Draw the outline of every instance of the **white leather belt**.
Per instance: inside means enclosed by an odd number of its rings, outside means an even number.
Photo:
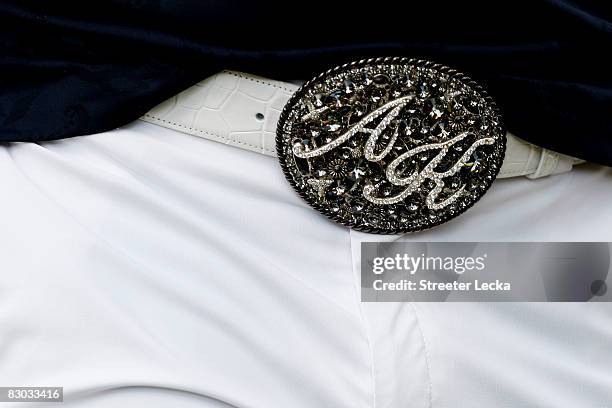
[[[277,122],[286,103],[299,86],[294,84],[267,79],[239,72],[224,71],[202,81],[159,105],[143,116],[142,120],[179,131],[266,155],[276,156],[275,143]],[[570,171],[573,165],[582,163],[581,160],[551,151],[526,142],[508,132],[505,159],[499,173],[498,178],[525,176],[529,178],[537,178]]]

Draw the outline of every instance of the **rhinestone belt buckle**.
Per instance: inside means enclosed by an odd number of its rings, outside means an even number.
[[[379,58],[355,62],[334,68],[305,83],[291,98],[282,112],[277,129],[277,151],[282,168],[290,184],[311,206],[331,219],[354,229],[372,233],[393,234],[421,231],[444,223],[466,211],[484,195],[498,174],[505,153],[505,133],[500,115],[494,102],[481,87],[467,77],[447,67],[427,61],[402,58]]]

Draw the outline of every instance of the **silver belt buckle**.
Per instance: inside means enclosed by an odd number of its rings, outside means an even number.
[[[336,67],[305,83],[290,99],[283,110],[277,128],[276,148],[281,166],[290,184],[311,206],[334,221],[360,231],[384,234],[395,234],[420,231],[437,226],[461,214],[476,203],[489,188],[499,172],[505,153],[505,132],[500,114],[494,102],[478,84],[453,69],[427,61],[392,57],[363,60]]]

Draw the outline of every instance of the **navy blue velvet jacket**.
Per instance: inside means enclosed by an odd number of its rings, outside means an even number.
[[[278,79],[306,79],[335,65],[363,57],[396,55],[424,58],[447,64],[468,74],[483,83],[502,108],[508,130],[533,143],[594,162],[612,165],[612,16],[610,2],[549,0],[472,2],[374,1],[366,7],[357,2],[309,0],[290,7],[291,1],[279,6],[269,2],[219,0],[52,1],[11,0],[0,2],[0,141],[40,141],[101,132],[129,123],[160,102],[221,69],[234,69]]]

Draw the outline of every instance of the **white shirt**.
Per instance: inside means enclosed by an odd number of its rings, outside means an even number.
[[[5,192],[0,201],[0,351],[0,386],[64,386],[65,407],[326,407],[369,408],[438,407],[612,407],[612,308],[611,304],[360,303],[358,244],[381,237],[353,232],[332,223],[307,206],[288,185],[275,159],[138,121],[112,132],[60,141],[35,144],[7,144],[0,146],[0,184]],[[436,229],[400,238],[429,241],[608,241],[612,240],[612,169],[582,165],[569,173],[537,180],[521,179],[499,180],[479,203],[464,215]],[[15,402],[16,407],[36,406]]]

